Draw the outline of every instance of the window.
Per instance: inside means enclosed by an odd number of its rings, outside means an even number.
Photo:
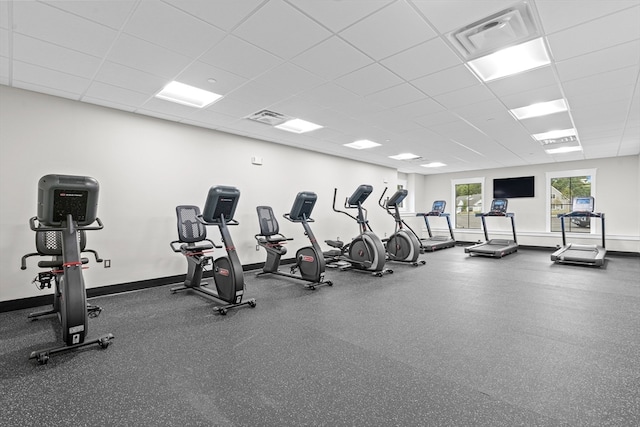
[[[474,215],[483,212],[483,198],[484,178],[474,178],[463,180],[452,180],[453,204],[455,207],[455,218],[454,223],[456,229],[481,229],[481,218]]]
[[[547,229],[553,232],[561,232],[561,220],[557,215],[570,212],[572,208],[572,201],[574,197],[589,196],[594,196],[595,192],[595,169],[588,170],[579,170],[547,173]],[[565,218],[565,232],[591,233],[591,219],[586,217]]]

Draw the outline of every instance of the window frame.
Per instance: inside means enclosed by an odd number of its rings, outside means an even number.
[[[482,227],[481,225],[477,228],[457,228],[457,216],[456,193],[456,186],[463,184],[481,184],[481,194],[482,208],[484,212],[486,204],[485,201],[485,194],[486,188],[485,181],[485,177],[472,177],[474,178],[452,179],[451,182],[451,206],[452,206],[449,210],[453,215],[453,226],[454,230],[470,230],[474,231],[478,230],[482,231]]]
[[[551,180],[555,178],[568,178],[580,176],[590,176],[591,180],[590,195],[595,198],[596,196],[596,178],[597,168],[592,168],[590,169],[581,169],[560,171],[546,172],[545,176],[546,182],[545,180],[546,197],[545,201],[546,223],[546,231],[550,233],[559,233],[562,231],[551,231]],[[578,233],[581,234],[596,234],[596,227],[590,227],[589,233]]]

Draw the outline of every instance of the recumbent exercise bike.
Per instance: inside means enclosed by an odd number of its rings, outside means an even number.
[[[86,238],[85,231],[103,229],[103,224],[97,216],[99,185],[94,178],[82,176],[58,175],[45,175],[38,181],[38,214],[30,219],[30,228],[36,232],[36,246],[37,252],[24,255],[21,260],[21,269],[26,270],[26,258],[34,256],[50,256],[51,260],[38,262],[39,267],[52,269],[39,273],[33,282],[38,284],[39,289],[51,288],[52,282],[54,288],[52,309],[29,314],[29,318],[34,320],[46,315],[57,314],[62,326],[62,338],[64,345],[43,350],[33,351],[30,355],[30,359],[35,359],[41,364],[46,364],[52,354],[97,344],[102,348],[107,348],[114,337],[110,332],[92,340],[86,340],[88,329],[88,317],[98,317],[102,310],[99,306],[87,304],[86,291],[82,270],[90,260],[81,256],[82,252],[92,252],[97,262],[102,262],[96,251],[86,248]]]

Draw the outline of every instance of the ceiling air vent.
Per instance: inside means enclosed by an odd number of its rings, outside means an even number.
[[[527,2],[522,2],[448,34],[448,38],[466,60],[474,59],[494,52],[503,48],[523,43],[540,36],[541,34],[536,26],[533,14]]]
[[[262,110],[251,115],[245,118],[252,120],[272,126],[277,126],[291,119],[289,117],[279,113],[267,110]]]

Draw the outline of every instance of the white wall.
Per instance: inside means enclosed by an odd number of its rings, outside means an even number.
[[[535,198],[510,198],[508,210],[515,213],[516,228],[519,243],[525,245],[553,247],[562,242],[559,233],[551,233],[546,231],[546,173],[551,172],[590,169],[596,169],[596,211],[605,212],[607,248],[611,250],[640,252],[640,156],[621,157],[569,162],[559,162],[547,164],[466,172],[462,173],[429,175],[423,177],[425,190],[422,200],[417,201],[418,205],[424,202],[424,209],[428,210],[433,200],[442,199],[447,200],[447,211],[452,213],[453,220],[452,180],[485,177],[485,184],[483,205],[487,211],[492,199],[494,178],[504,178],[535,175]],[[510,231],[510,224],[506,219],[492,218],[488,224],[490,232],[495,231],[498,238],[504,238]],[[456,240],[470,241],[483,240],[482,231],[456,230]],[[594,235],[570,234],[568,240],[578,243],[598,243],[600,236]],[[596,231],[600,231],[598,219]]]
[[[28,228],[28,219],[36,214],[37,184],[40,177],[49,173],[92,176],[100,182],[98,215],[105,224],[104,230],[87,232],[88,247],[98,250],[101,257],[112,260],[112,268],[106,269],[92,261],[84,274],[88,288],[183,274],[187,271],[182,255],[170,251],[169,242],[176,239],[175,205],[183,204],[204,205],[208,189],[214,185],[232,185],[240,189],[241,195],[236,215],[240,225],[232,228],[231,232],[240,258],[244,265],[265,261],[264,250],[256,251],[254,236],[259,230],[255,206],[270,205],[279,217],[289,210],[298,191],[313,191],[318,194],[313,229],[319,241],[338,237],[347,241],[358,233],[357,225],[347,217],[333,212],[331,208],[334,187],[338,187],[338,202],[340,206],[359,184],[372,184],[375,190],[366,204],[371,222],[380,235],[393,230],[393,221],[375,204],[387,181],[395,188],[396,170],[228,134],[21,90],[0,86],[0,252],[0,301],[22,298],[44,294],[29,283],[37,273],[37,257],[29,260],[26,272],[19,269],[21,256],[34,250],[34,232]],[[308,244],[301,225],[290,223],[283,218],[279,221],[283,234],[296,239],[289,244],[289,254]],[[210,227],[209,236],[220,243],[218,228]],[[251,165],[251,156],[263,157],[263,166]],[[222,256],[225,251],[219,250],[214,255]]]

